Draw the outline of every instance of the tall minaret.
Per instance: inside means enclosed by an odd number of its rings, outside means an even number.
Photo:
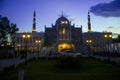
[[[90,16],[90,12],[88,10],[88,32],[91,32],[91,25]]]
[[[32,32],[36,32],[36,14],[34,10],[33,19],[33,25]]]

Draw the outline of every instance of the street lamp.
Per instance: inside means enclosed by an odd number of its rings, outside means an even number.
[[[27,66],[27,47],[28,39],[30,38],[30,34],[28,33],[24,33],[22,36],[25,41],[25,54],[24,52],[25,63]]]
[[[89,46],[89,57],[91,57],[90,50],[90,44],[93,42],[91,41],[93,40],[90,39],[86,40],[86,41]]]
[[[17,51],[20,52],[20,46],[22,45],[18,44],[17,45]]]
[[[110,61],[110,54],[109,50],[110,40],[112,37],[112,35],[110,34],[106,34],[103,36],[107,39],[108,49],[108,55],[107,53],[108,57],[108,61]]]
[[[41,42],[41,40],[37,40],[35,41],[37,44],[38,49],[37,47],[38,51],[37,49],[38,54],[38,58],[39,58],[39,54],[40,50],[39,52],[39,46]]]

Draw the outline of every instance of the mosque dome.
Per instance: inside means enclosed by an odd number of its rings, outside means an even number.
[[[56,24],[69,24],[69,21],[66,17],[62,16],[56,20]]]

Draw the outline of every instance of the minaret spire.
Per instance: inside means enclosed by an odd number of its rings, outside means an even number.
[[[62,18],[63,16],[63,11],[61,12],[62,14]]]
[[[36,12],[34,10],[33,19],[33,25],[32,32],[36,32]]]
[[[88,32],[91,32],[91,25],[90,16],[90,12],[88,10]]]

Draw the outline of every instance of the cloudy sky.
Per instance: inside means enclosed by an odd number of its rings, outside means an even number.
[[[90,10],[92,27],[92,31],[97,31],[101,32],[104,31],[111,31],[114,33],[119,33],[120,35],[120,0],[0,0],[0,15],[8,17],[12,23],[16,23],[19,29],[19,32],[29,31],[30,33],[32,30],[32,26],[33,14],[34,10],[36,11],[37,25],[37,32],[44,31],[44,25],[51,27],[52,22],[54,25],[55,23],[55,21],[60,17],[62,10],[63,12],[63,13],[71,22],[72,20],[72,24],[75,23],[75,24],[78,28],[81,24],[83,27],[83,32],[86,32],[87,30],[87,16],[88,10]]]

